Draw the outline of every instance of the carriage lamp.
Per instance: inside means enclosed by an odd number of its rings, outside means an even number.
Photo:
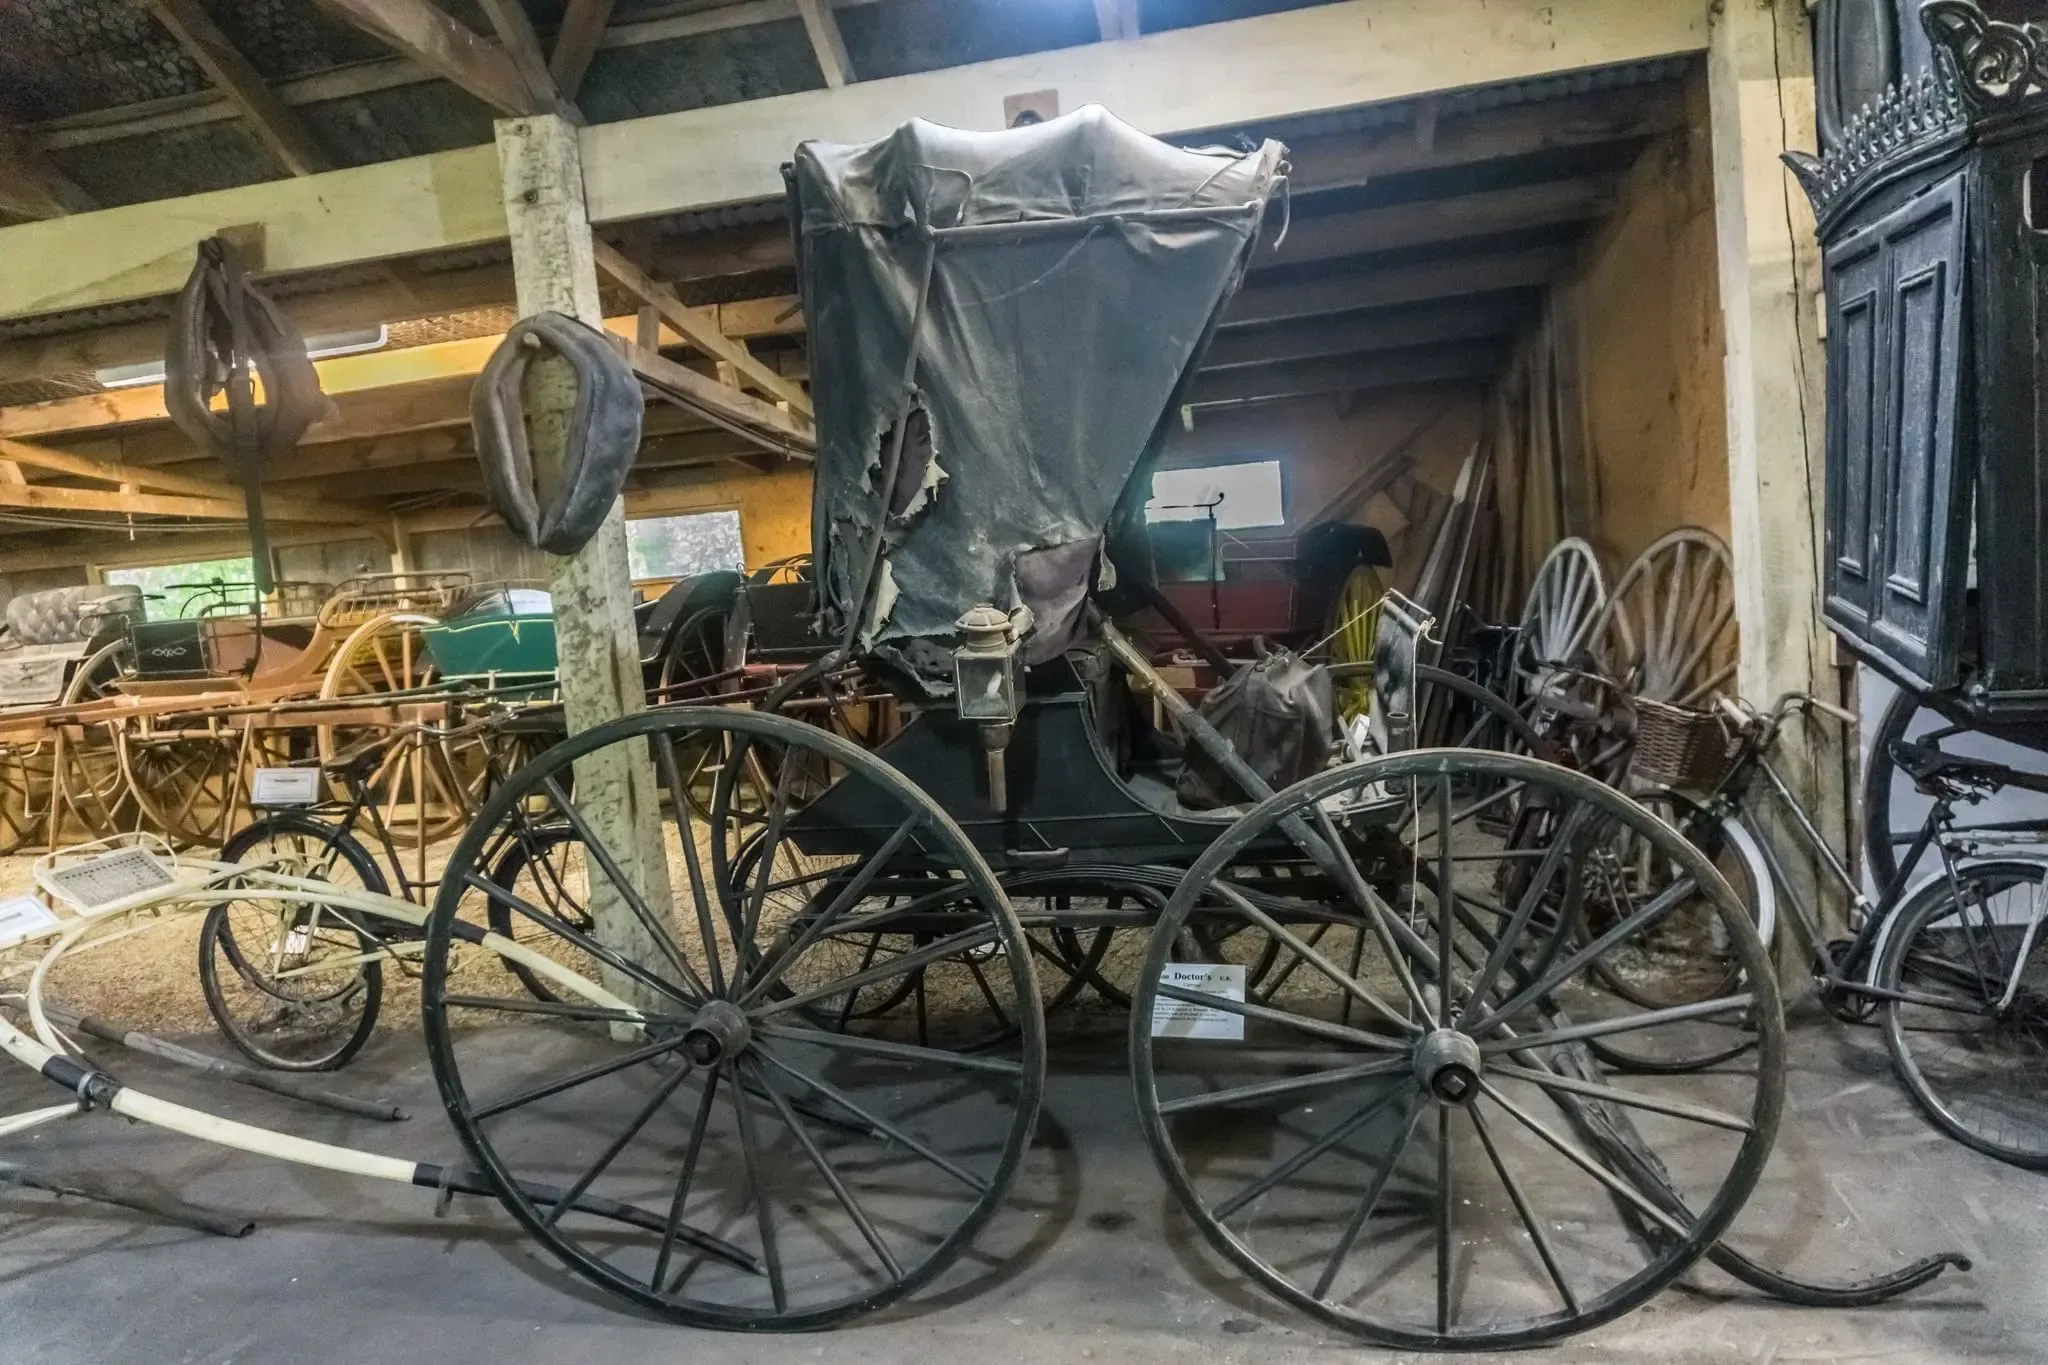
[[[1018,712],[1017,657],[1021,637],[1031,628],[1031,614],[1025,607],[1010,615],[986,603],[970,609],[954,623],[963,640],[953,653],[957,711],[962,719],[977,723],[987,767],[990,803],[999,814],[1007,808],[1007,789],[1004,757]]]

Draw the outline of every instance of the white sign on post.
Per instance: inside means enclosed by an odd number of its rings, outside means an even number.
[[[0,901],[0,947],[31,939],[57,925],[57,916],[35,896],[19,896]]]
[[[1150,1033],[1156,1038],[1200,1040],[1243,1041],[1245,1018],[1240,1014],[1162,995],[1155,997]],[[1160,985],[1241,1003],[1245,1000],[1246,967],[1236,964],[1168,964],[1161,970]]]
[[[267,807],[309,805],[319,801],[319,771],[314,768],[266,768],[255,769],[252,785],[251,805]]]

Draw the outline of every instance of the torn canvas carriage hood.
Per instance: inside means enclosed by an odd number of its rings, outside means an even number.
[[[870,145],[802,144],[788,173],[819,437],[812,521],[823,631],[836,642],[858,621],[855,649],[891,660],[934,688],[949,678],[956,618],[976,603],[1032,607],[1037,626],[1025,649],[1028,661],[1053,657],[1071,643],[1110,523],[1143,507],[1141,483],[1204,344],[1241,279],[1270,196],[1282,181],[1282,147],[1269,141],[1253,152],[1184,149],[1151,138],[1093,106],[1041,124],[1000,132],[965,132],[915,120]]]

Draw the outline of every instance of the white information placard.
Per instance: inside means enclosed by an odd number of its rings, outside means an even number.
[[[320,773],[316,768],[257,768],[253,776],[251,805],[269,807],[310,805],[319,801]]]
[[[1239,1041],[1244,1039],[1244,1015],[1164,995],[1156,996],[1151,1022],[1151,1035],[1156,1038]],[[1246,968],[1238,964],[1169,964],[1162,968],[1159,985],[1187,992],[1204,994],[1240,1003],[1245,1000]]]
[[[56,915],[35,896],[18,896],[0,901],[0,948],[28,940],[55,927],[58,921]]]

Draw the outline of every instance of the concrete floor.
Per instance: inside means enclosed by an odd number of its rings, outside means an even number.
[[[1396,1360],[1329,1334],[1248,1287],[1209,1254],[1166,1194],[1139,1136],[1115,1058],[1100,1054],[1056,1063],[1047,1098],[1049,1159],[1032,1165],[963,1284],[829,1335],[755,1338],[691,1332],[622,1310],[536,1252],[495,1205],[467,1199],[437,1220],[430,1193],[243,1157],[102,1116],[62,1123],[6,1145],[4,1156],[56,1173],[136,1173],[168,1193],[258,1219],[256,1234],[234,1241],[165,1228],[139,1216],[17,1189],[0,1193],[0,1362],[436,1362],[870,1361],[1073,1365],[1077,1361],[1329,1361],[1339,1352]],[[1789,1111],[1773,1163],[1737,1230],[1741,1247],[1809,1274],[1851,1276],[1942,1248],[1965,1251],[1978,1264],[1887,1308],[1854,1312],[1788,1309],[1756,1298],[1708,1269],[1621,1322],[1553,1348],[1500,1357],[1522,1362],[2042,1361],[2048,1346],[2048,1179],[2002,1166],[1943,1139],[1926,1126],[1893,1084],[1876,1034],[1810,1022],[1796,1031]],[[416,1117],[396,1126],[346,1119],[119,1056],[116,1071],[135,1083],[300,1134],[423,1160],[458,1156],[417,1038],[383,1035],[341,1080],[348,1090],[400,1099]],[[55,1094],[14,1067],[0,1077],[0,1113],[52,1102]]]

